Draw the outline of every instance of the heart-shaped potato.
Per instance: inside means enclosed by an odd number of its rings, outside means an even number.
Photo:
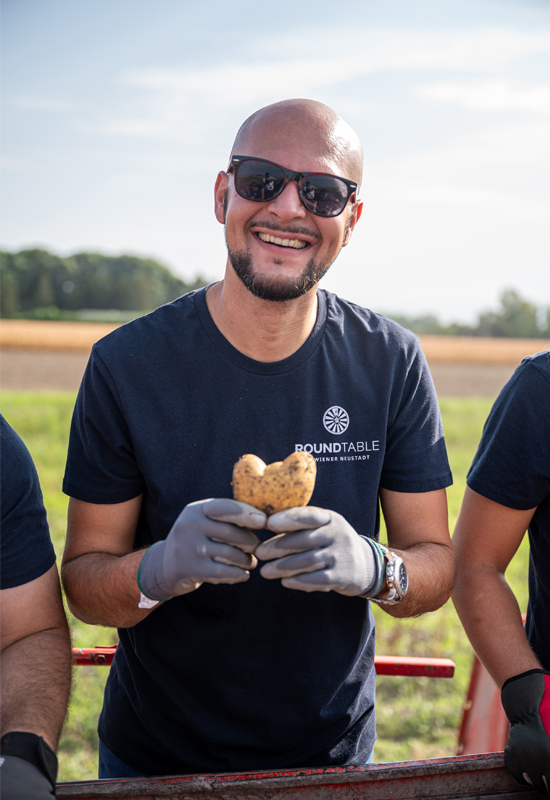
[[[316,474],[316,462],[311,454],[301,451],[290,454],[284,461],[267,465],[259,457],[249,454],[243,455],[234,466],[232,483],[234,499],[247,503],[261,510],[269,516],[283,509],[307,505],[313,492]]]

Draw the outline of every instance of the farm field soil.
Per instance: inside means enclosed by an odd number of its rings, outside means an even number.
[[[88,352],[13,348],[1,348],[0,353],[0,386],[5,390],[41,391],[45,390],[56,391],[77,391],[85,369],[89,354]]]
[[[11,347],[3,347],[0,354],[0,384],[4,390],[49,391],[77,391],[88,360],[88,351],[75,351]],[[430,366],[439,397],[463,397],[472,396],[495,397],[512,374],[516,364],[498,364],[442,362],[429,360]]]

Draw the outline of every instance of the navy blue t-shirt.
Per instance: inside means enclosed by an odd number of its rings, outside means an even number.
[[[478,450],[467,478],[467,483],[474,491],[504,506],[520,510],[526,510],[537,507],[528,529],[530,548],[529,571],[529,600],[526,623],[526,631],[531,646],[546,670],[550,670],[550,350],[525,358],[498,397],[487,420]]]
[[[37,472],[29,452],[22,440],[0,414],[1,478],[1,533],[0,546],[1,574],[0,589],[13,588],[27,583],[39,577],[49,570],[55,562],[55,554],[51,540]]]
[[[311,504],[341,512],[360,534],[376,535],[379,486],[401,492],[424,492],[443,488],[451,482],[439,413],[431,377],[416,336],[391,321],[320,290],[318,318],[310,338],[291,357],[276,363],[255,362],[235,349],[219,332],[208,312],[204,291],[199,289],[118,330],[95,344],[77,401],[72,425],[64,492],[91,503],[119,503],[144,493],[135,546],[164,539],[185,504],[210,497],[231,497],[232,465],[245,453],[255,453],[267,463],[281,460],[298,448],[313,453],[317,461],[317,480]],[[121,644],[109,677],[99,731],[102,742],[124,762],[148,774],[212,772],[365,763],[374,746],[374,626],[369,602],[332,593],[304,593],[264,579],[256,569],[247,583],[235,585],[202,585],[198,590],[163,604],[135,627],[119,631]]]

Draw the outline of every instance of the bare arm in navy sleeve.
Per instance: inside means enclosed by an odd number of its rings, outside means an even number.
[[[1,735],[13,731],[30,732],[42,737],[55,752],[68,706],[71,677],[71,652],[69,630],[63,606],[56,564],[38,578],[22,585],[2,590],[0,611],[2,660],[1,687],[2,710]]]
[[[145,618],[152,611],[138,608],[140,594],[137,579],[137,571],[146,549],[134,550],[135,533],[140,511],[142,499],[141,495],[131,500],[115,504],[93,504],[71,498],[69,504],[67,536],[62,566],[62,578],[70,609],[76,617],[89,624],[96,624],[112,627],[130,627]]]
[[[411,617],[440,608],[449,598],[452,591],[455,573],[455,556],[449,533],[446,494],[445,489],[420,493],[395,492],[382,488],[379,493],[388,533],[388,546],[403,558],[409,578],[409,590],[400,604],[382,606],[387,613],[395,617]],[[382,590],[380,597],[385,596]]]
[[[535,509],[519,510],[506,507],[487,498],[467,487],[453,539],[457,554],[458,572],[453,598],[459,616],[474,649],[499,688],[509,678],[527,670],[541,667],[527,640],[518,603],[505,577],[506,569],[521,543]]]

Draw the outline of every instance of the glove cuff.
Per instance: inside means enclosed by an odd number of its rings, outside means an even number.
[[[532,669],[511,678],[506,681],[501,691],[501,702],[507,717],[514,727],[518,722],[526,723],[531,717],[536,716],[542,720],[541,711],[546,721],[547,713],[546,703],[543,711],[542,705],[545,695],[550,686],[550,674],[542,669]]]
[[[505,688],[505,687],[517,680],[524,678],[532,674],[537,674],[550,675],[550,673],[541,668],[533,668],[517,675],[511,677],[506,680],[502,686],[501,691],[501,695]]]
[[[149,547],[143,556],[138,568],[137,579],[138,586],[143,595],[153,600],[166,600],[170,599],[174,596],[165,580],[164,573],[164,540],[156,543]]]
[[[373,539],[364,535],[360,535],[362,539],[364,539],[372,549],[375,571],[375,576],[372,585],[362,594],[359,596],[366,599],[370,599],[376,597],[382,589],[385,581],[385,561],[382,549],[378,543]]]
[[[11,731],[3,735],[0,740],[0,753],[20,758],[36,766],[49,781],[54,789],[56,784],[58,767],[58,761],[55,753],[43,738],[30,732]]]

